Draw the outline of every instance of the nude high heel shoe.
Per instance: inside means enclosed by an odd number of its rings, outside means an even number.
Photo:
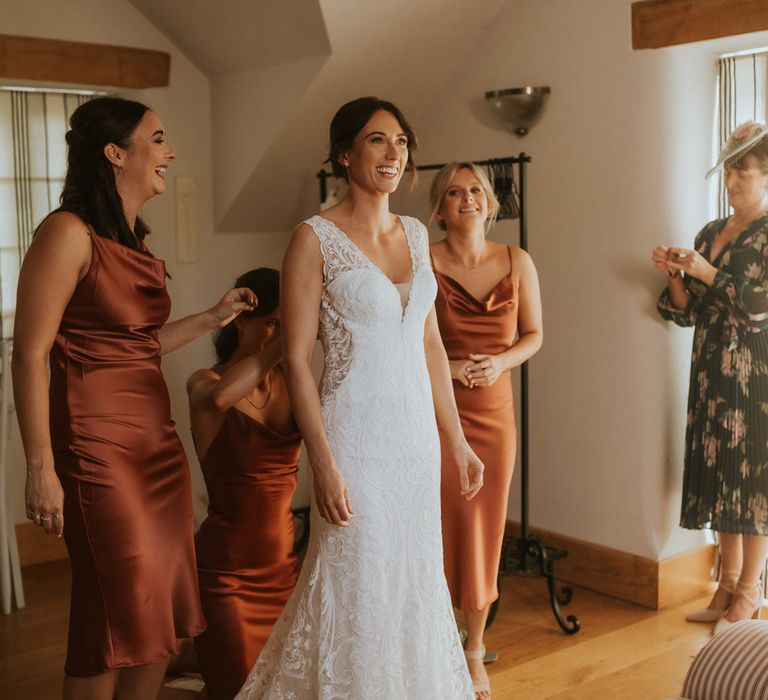
[[[750,619],[759,619],[763,600],[761,583],[759,580],[754,583],[738,583],[733,599],[734,600],[738,597],[743,597],[754,609]],[[716,635],[733,626],[743,620],[731,621],[724,616],[717,622],[712,635]]]
[[[685,617],[686,621],[701,623],[708,623],[717,622],[727,613],[728,605],[725,609],[720,610],[707,607],[698,609],[689,613]],[[731,600],[736,592],[736,584],[738,580],[739,572],[723,572],[719,583],[718,588],[727,592],[730,596]]]
[[[473,692],[474,690],[476,700],[491,700],[491,691],[490,684],[486,682],[480,683],[473,683]],[[484,644],[482,649],[477,651],[464,651],[465,657],[469,660],[481,660],[484,658],[486,651]]]

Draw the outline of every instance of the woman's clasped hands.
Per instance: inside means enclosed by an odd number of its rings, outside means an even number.
[[[493,385],[502,374],[508,369],[504,364],[500,356],[480,353],[470,353],[467,359],[449,361],[452,378],[458,381],[463,385],[470,388],[477,386],[483,386],[487,387]]]
[[[673,279],[678,278],[684,273],[698,279],[707,284],[711,285],[718,270],[696,250],[676,247],[658,246],[652,251],[652,261],[658,270]]]

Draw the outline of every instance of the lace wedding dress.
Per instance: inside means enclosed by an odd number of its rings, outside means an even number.
[[[396,286],[332,223],[318,215],[307,221],[318,236],[324,260],[324,286],[320,315],[320,336],[326,357],[320,392],[323,418],[332,453],[346,480],[355,516],[347,528],[329,524],[313,511],[310,542],[297,587],[236,700],[474,700],[474,696],[453,615],[443,569],[440,511],[440,462],[439,445],[423,341],[425,320],[435,298],[436,284],[429,264],[427,231],[417,219],[402,217],[412,261],[413,281],[405,307]]]

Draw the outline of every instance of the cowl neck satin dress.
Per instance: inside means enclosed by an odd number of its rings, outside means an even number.
[[[300,433],[281,434],[233,406],[225,414],[222,425],[200,463],[209,495],[209,512],[196,537],[201,602],[209,625],[207,630],[195,640],[198,661],[210,700],[232,700],[245,681],[296,584],[297,560],[293,553],[294,529],[291,502],[296,486],[301,440]]]
[[[171,417],[168,391],[161,371],[158,332],[170,313],[164,262],[92,232],[92,264],[67,305],[50,356],[50,422],[55,464],[64,492],[64,534],[72,566],[72,585],[66,672],[70,676],[92,676],[115,668],[153,663],[176,652],[176,639],[196,635],[206,626],[199,603],[193,539],[193,520],[189,468]]]
[[[442,472],[441,493],[445,573],[454,606],[462,610],[479,611],[498,598],[497,581],[500,555],[505,526],[509,491],[516,457],[516,430],[513,391],[509,375],[505,372],[489,387],[467,387],[453,380],[454,393],[465,437],[485,466],[483,489],[469,502],[461,494],[456,476],[457,468],[441,435]],[[510,272],[499,281],[484,300],[477,299],[456,280],[435,270],[438,289],[435,305],[440,332],[449,360],[466,359],[470,353],[498,354],[507,350],[515,343],[517,335],[519,284],[513,265],[510,250]]]

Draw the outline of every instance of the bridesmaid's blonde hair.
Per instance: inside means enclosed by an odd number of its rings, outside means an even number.
[[[486,232],[492,227],[499,213],[500,205],[496,197],[490,181],[482,169],[474,163],[454,161],[446,165],[438,172],[433,181],[430,190],[430,198],[431,208],[430,223],[436,219],[444,197],[456,173],[462,169],[470,170],[480,183],[488,202],[489,215],[486,221]],[[442,230],[446,229],[445,223],[437,219],[438,225]]]

